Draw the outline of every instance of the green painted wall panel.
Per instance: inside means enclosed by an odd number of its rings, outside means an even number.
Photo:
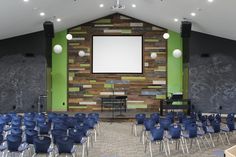
[[[169,35],[170,33],[170,37],[168,40],[168,92],[169,94],[167,95],[170,95],[170,93],[183,92],[183,88],[182,84],[183,80],[183,59],[182,57],[178,58],[173,57],[172,53],[174,49],[178,49],[182,50],[182,39],[179,33],[174,32],[172,31],[168,31]]]
[[[66,37],[67,31],[63,31],[55,34],[55,38],[53,40],[53,46],[57,44],[60,44],[63,48],[63,50],[61,54],[54,54],[56,53],[52,52],[52,111],[67,111],[67,42]]]

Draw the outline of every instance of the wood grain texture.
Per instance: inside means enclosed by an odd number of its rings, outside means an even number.
[[[167,42],[162,36],[167,30],[157,26],[123,15],[116,13],[100,19],[69,29],[68,32],[73,35],[73,40],[68,41],[68,111],[78,111],[83,110],[90,111],[94,110],[95,111],[100,109],[100,96],[111,94],[114,92],[120,94],[126,94],[128,97],[128,109],[146,109],[159,108],[159,99],[162,99],[166,97],[167,87],[167,73],[166,75],[167,67]],[[143,74],[91,74],[92,62],[92,35],[143,35]],[[77,53],[81,50],[85,51],[86,55],[84,57],[80,57]],[[152,52],[157,54],[157,58],[153,60],[150,56]]]

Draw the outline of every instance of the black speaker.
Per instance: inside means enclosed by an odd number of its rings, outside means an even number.
[[[44,28],[45,36],[49,38],[53,38],[54,36],[54,27],[53,22],[49,21],[45,21],[47,22],[44,22],[43,26]]]
[[[191,31],[192,23],[188,21],[182,21],[181,28],[181,37],[184,38],[190,38],[191,34]]]

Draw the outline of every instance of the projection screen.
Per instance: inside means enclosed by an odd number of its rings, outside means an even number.
[[[92,69],[92,73],[143,73],[143,45],[142,36],[93,36],[93,40]]]

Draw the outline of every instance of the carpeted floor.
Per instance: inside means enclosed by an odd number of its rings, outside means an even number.
[[[93,148],[90,149],[89,153],[89,157],[149,157],[150,155],[148,150],[146,154],[144,151],[144,145],[140,142],[140,138],[136,137],[131,134],[131,127],[132,123],[128,122],[124,122],[120,123],[115,122],[113,123],[112,123],[105,122],[101,123],[101,128],[102,132],[101,133],[98,137],[96,144],[95,142]],[[216,142],[216,148],[204,148],[204,145],[201,145],[202,149],[203,150],[199,152],[198,147],[192,146],[194,147],[190,150],[190,154],[183,154],[181,150],[179,151],[174,150],[175,146],[173,143],[171,146],[171,156],[182,157],[218,157],[223,157],[222,154],[223,150],[227,149],[236,144],[236,135],[235,135],[230,138],[231,142],[231,145],[228,145],[224,146],[220,141]],[[161,156],[165,156],[165,154],[161,152],[160,154],[159,149],[159,145],[153,144],[153,157]]]

